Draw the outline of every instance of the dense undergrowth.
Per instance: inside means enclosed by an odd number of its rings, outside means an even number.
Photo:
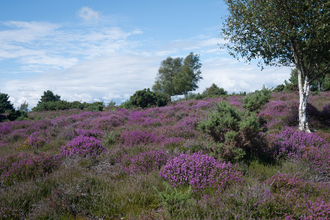
[[[310,126],[313,132],[309,134],[297,132],[298,106],[298,93],[272,93],[269,100],[261,99],[259,108],[252,108],[251,102],[256,100],[248,96],[229,96],[199,100],[177,101],[162,107],[126,109],[114,108],[110,110],[94,112],[74,109],[69,110],[29,113],[29,120],[0,123],[0,219],[216,219],[330,219],[330,104],[329,91],[310,96],[307,111]]]

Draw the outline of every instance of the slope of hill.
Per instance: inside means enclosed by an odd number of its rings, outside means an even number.
[[[269,101],[256,115],[266,119],[267,123],[259,134],[265,146],[256,153],[248,154],[242,159],[227,161],[219,156],[222,144],[216,143],[209,134],[198,129],[200,122],[208,118],[211,111],[215,111],[217,102],[226,101],[239,110],[246,111],[242,107],[243,96],[229,96],[212,99],[179,101],[160,108],[136,109],[130,110],[118,108],[114,110],[99,112],[76,110],[30,113],[29,118],[35,120],[7,122],[0,123],[0,215],[4,219],[76,219],[257,219],[305,219],[330,218],[330,136],[329,132],[330,120],[330,92],[326,92],[310,97],[307,112],[310,119],[311,134],[296,132],[298,112],[298,93],[273,93]]]

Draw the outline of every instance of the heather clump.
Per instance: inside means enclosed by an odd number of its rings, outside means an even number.
[[[60,150],[62,154],[68,157],[80,156],[83,157],[94,157],[101,154],[105,152],[107,150],[101,145],[101,141],[92,136],[90,137],[81,135],[73,139],[64,146],[61,146]]]
[[[96,129],[99,129],[107,131],[107,130],[111,130],[115,127],[121,126],[123,124],[123,120],[120,116],[111,114],[106,116],[98,117],[97,118],[92,120],[91,123],[92,127]]]
[[[158,137],[155,133],[151,132],[150,133],[145,131],[124,131],[119,138],[119,139],[124,145],[128,146],[132,146],[136,145],[152,143],[156,142],[156,143],[161,141],[163,137]]]
[[[262,137],[259,133],[265,128],[261,127],[267,122],[261,117],[256,117],[254,113],[245,112],[236,109],[227,102],[223,101],[217,104],[216,112],[209,113],[208,118],[200,122],[198,128],[205,133],[209,134],[217,144],[217,151],[221,157],[227,160],[240,160],[248,153],[254,153],[258,150],[261,151],[264,145]]]
[[[242,174],[238,171],[236,165],[232,165],[229,161],[228,163],[224,162],[223,163],[213,157],[203,154],[200,150],[200,152],[191,154],[188,152],[185,154],[182,153],[172,159],[173,160],[168,161],[160,173],[160,176],[168,180],[173,187],[180,185],[191,185],[195,190],[199,190],[208,187],[212,187],[220,191],[230,187],[234,184],[244,182],[242,178]]]
[[[260,205],[261,209],[263,212],[263,217],[272,218],[279,218],[279,217],[291,219],[314,219],[314,217],[319,217],[323,214],[326,214],[321,217],[328,218],[329,216],[329,202],[330,196],[328,192],[330,186],[322,184],[317,184],[303,181],[303,180],[290,176],[286,174],[276,174],[264,182],[270,185],[273,198],[272,200],[269,200]],[[320,206],[318,208],[312,207],[313,204]]]
[[[160,170],[162,166],[164,166],[169,158],[168,154],[162,151],[155,151],[151,150],[151,151],[141,153],[130,157],[126,154],[121,157],[120,161],[122,165],[122,167],[125,171],[130,173],[130,174],[142,172],[143,173],[148,173],[155,170]]]
[[[79,136],[93,137],[98,138],[102,138],[104,136],[104,132],[102,130],[98,129],[93,129],[89,130],[83,129],[76,129],[75,132],[76,135]]]
[[[313,146],[319,147],[325,143],[323,139],[314,133],[310,133],[300,132],[288,126],[285,130],[279,131],[279,133],[271,134],[267,136],[267,140],[268,140],[270,145],[270,149],[273,153],[273,157],[278,158],[289,158],[287,157],[301,158],[305,148],[306,149]]]
[[[44,153],[40,152],[37,154],[32,153],[30,154],[22,153],[18,155],[13,155],[5,156],[0,158],[0,183],[4,185],[11,185],[18,182],[39,177],[51,172],[59,166],[61,157],[60,155],[52,155],[49,153]]]
[[[321,119],[325,125],[329,127],[330,125],[330,104],[329,104],[325,106],[324,105],[323,109],[320,114],[321,115]]]
[[[23,142],[25,143],[21,144],[20,145],[17,149],[19,151],[26,149],[38,149],[45,145],[46,141],[44,138],[38,137],[39,132],[36,132],[32,134]]]

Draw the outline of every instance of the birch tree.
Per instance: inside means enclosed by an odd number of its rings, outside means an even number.
[[[227,48],[233,56],[239,59],[242,58],[249,62],[253,59],[259,59],[258,65],[263,69],[265,65],[276,66],[287,66],[296,67],[298,71],[299,101],[299,131],[310,132],[306,110],[309,91],[310,83],[322,76],[330,67],[330,0],[224,0],[228,7],[229,15],[224,19],[221,31],[221,36],[229,42],[224,44],[222,48]]]

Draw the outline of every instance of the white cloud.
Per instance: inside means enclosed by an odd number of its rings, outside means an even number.
[[[43,91],[50,90],[61,96],[61,99],[71,101],[83,101],[90,102],[102,100],[106,102],[113,100],[117,102],[128,99],[135,91],[151,87],[155,79],[159,67],[159,63],[164,57],[149,57],[127,54],[129,55],[107,56],[103,56],[87,61],[79,63],[64,71],[50,71],[33,78],[21,80],[11,80],[3,82],[2,92],[10,94],[12,101],[16,107],[27,99],[31,108],[35,106],[43,93]]]
[[[88,21],[99,20],[100,18],[99,12],[97,12],[93,10],[88,7],[83,7],[77,11],[78,16],[82,18],[86,21]]]
[[[61,69],[63,70],[77,64],[82,59],[91,59],[98,56],[106,56],[120,52],[122,53],[131,50],[140,45],[140,42],[128,40],[128,37],[135,35],[142,34],[142,30],[134,29],[130,31],[126,31],[118,27],[110,27],[102,26],[98,28],[94,28],[78,27],[78,30],[67,30],[65,26],[42,22],[27,22],[10,21],[0,23],[7,27],[10,26],[11,28],[0,32],[0,61],[15,58],[22,72],[42,72]]]
[[[290,72],[290,68],[267,67],[262,71],[258,66],[257,68],[256,62],[252,62],[251,65],[247,65],[244,63],[240,62],[233,58],[228,58],[217,57],[206,60],[204,63],[203,61],[202,71],[202,75],[204,79],[200,81],[199,88],[196,92],[203,92],[206,88],[210,86],[214,83],[219,86],[230,92],[238,92],[243,91],[250,92],[261,89],[263,85],[270,87],[274,87],[282,83],[284,79],[288,78]]]

